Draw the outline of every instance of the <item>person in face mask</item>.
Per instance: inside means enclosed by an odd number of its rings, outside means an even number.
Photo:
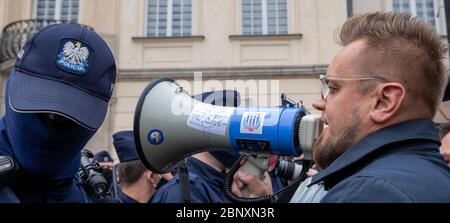
[[[154,193],[158,184],[159,184],[161,177],[160,175],[148,170],[139,158],[137,154],[133,136],[133,131],[120,131],[113,134],[113,143],[120,161],[117,168],[120,185],[120,189],[118,192],[119,201],[123,203],[148,203],[150,198]]]
[[[178,175],[161,187],[157,191],[153,196],[151,200],[152,203],[180,203],[188,200],[192,203],[227,203],[231,202],[225,197],[223,188],[226,180],[226,171],[239,159],[239,154],[235,154],[222,150],[212,148],[212,150],[195,154],[187,158],[186,161],[189,178],[189,182],[183,183],[180,179]],[[235,91],[216,91],[214,92],[207,92],[193,97],[198,100],[215,105],[237,106],[240,101],[239,93]],[[189,187],[189,198],[182,197],[182,191],[187,189],[183,187]]]
[[[0,154],[12,157],[16,160],[20,168],[20,173],[17,181],[3,189],[12,191],[20,202],[88,202],[87,194],[83,187],[76,182],[75,176],[80,164],[80,152],[104,121],[115,81],[116,69],[114,58],[108,46],[100,36],[88,28],[77,24],[54,24],[46,27],[33,36],[23,47],[18,54],[15,64],[10,73],[10,77],[6,85],[5,103],[6,112],[0,121]]]

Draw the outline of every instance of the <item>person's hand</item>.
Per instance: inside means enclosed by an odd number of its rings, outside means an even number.
[[[447,164],[450,168],[450,151],[441,151],[441,154],[446,162],[447,162]]]
[[[307,173],[306,173],[308,177],[312,177],[313,175],[317,174],[319,170],[317,166],[314,164],[308,171]]]
[[[272,185],[270,177],[266,171],[264,174],[263,182],[256,176],[251,173],[243,171],[242,169],[239,169],[233,177],[232,187],[232,191],[236,196],[243,197],[241,190],[247,185],[250,192],[249,198],[259,197],[272,194]]]

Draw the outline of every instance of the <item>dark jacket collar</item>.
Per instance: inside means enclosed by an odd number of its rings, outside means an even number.
[[[385,146],[397,142],[410,140],[421,139],[432,141],[440,145],[439,137],[434,122],[427,120],[410,120],[386,127],[370,134],[352,146],[347,150],[326,168],[314,176],[310,185],[317,183],[321,181],[325,181],[345,168],[359,161],[365,157],[375,152]]]
[[[120,189],[118,192],[119,193],[118,195],[120,196],[118,196],[121,203],[139,203],[138,201],[131,197],[126,194]]]

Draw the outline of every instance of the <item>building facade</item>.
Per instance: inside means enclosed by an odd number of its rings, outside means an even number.
[[[442,8],[443,0],[303,0],[94,0],[0,0],[0,26],[3,30],[3,38],[7,26],[22,20],[33,20],[22,27],[22,32],[30,32],[31,27],[42,26],[42,20],[63,20],[75,22],[90,26],[105,39],[112,50],[116,60],[118,72],[117,81],[107,117],[102,127],[89,144],[88,148],[94,151],[107,150],[113,153],[111,136],[115,131],[132,129],[134,112],[138,97],[147,84],[157,77],[168,77],[179,81],[192,95],[211,90],[230,87],[229,83],[239,83],[244,90],[241,94],[242,103],[248,105],[279,105],[279,93],[286,93],[288,97],[296,101],[302,100],[305,106],[314,113],[318,113],[309,105],[320,96],[319,74],[326,74],[327,66],[340,48],[334,41],[334,32],[351,14],[374,10],[391,11],[409,11],[433,24],[442,36],[446,37],[445,13]],[[0,61],[0,110],[4,113],[4,87],[14,60],[11,54]],[[447,120],[446,112],[440,111],[437,120]],[[194,73],[201,74],[202,84],[200,88],[195,86],[199,79]]]

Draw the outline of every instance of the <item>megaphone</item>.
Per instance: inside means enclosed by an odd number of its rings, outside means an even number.
[[[305,130],[310,126],[318,127],[320,121],[317,115],[311,120],[312,115],[308,115],[305,109],[301,107],[225,107],[203,103],[194,99],[178,84],[174,80],[167,78],[160,78],[151,82],[140,95],[135,112],[134,121],[134,134],[137,152],[146,167],[157,173],[166,173],[181,160],[192,154],[208,150],[212,148],[222,148],[234,153],[240,153],[244,152],[248,154],[269,153],[285,156],[299,156],[302,152],[302,148],[311,147],[320,130],[316,127],[314,131]]]

